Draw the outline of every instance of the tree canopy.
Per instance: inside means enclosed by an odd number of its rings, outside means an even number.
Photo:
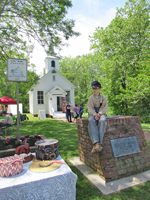
[[[75,91],[75,103],[79,105],[80,104],[82,104],[84,107],[84,111],[87,111],[87,102],[90,95],[92,95],[91,83],[95,80],[96,77],[100,77],[101,76],[101,72],[97,70],[100,66],[100,63],[97,62],[97,57],[96,59],[95,55],[89,54],[87,55],[77,56],[76,58],[66,57],[60,60],[60,72],[70,81],[76,86]]]
[[[112,21],[106,28],[98,27],[91,38],[91,48],[94,49],[95,54],[101,59],[101,68],[105,74],[105,82],[109,83],[107,85],[108,95],[109,104],[113,109],[115,114],[132,115],[138,115],[145,116],[149,118],[150,106],[150,93],[149,95],[150,87],[150,56],[149,52],[150,42],[150,6],[149,1],[143,0],[130,0],[126,2],[125,7],[117,10],[116,17]]]
[[[90,86],[92,81],[97,80],[101,82],[102,86],[102,93],[107,97],[109,108],[109,114],[118,115],[139,115],[142,122],[150,122],[150,56],[149,48],[150,46],[150,5],[149,0],[128,0],[123,8],[117,10],[116,16],[106,28],[101,27],[97,27],[94,33],[90,38],[91,42],[91,49],[93,49],[93,54],[78,56],[75,58],[65,58],[60,60],[60,72],[70,81],[76,86],[75,93],[75,103],[84,105],[83,106],[86,112],[88,99],[92,94],[92,90]],[[16,13],[12,19],[9,16],[11,12],[5,12],[6,18],[8,14],[8,20],[5,19],[1,26],[6,27],[10,27],[10,32],[4,34],[4,38],[1,42],[1,49],[5,46],[2,42],[6,42],[6,46],[14,49],[14,51],[9,51],[9,55],[16,56],[17,42],[13,47],[13,43],[18,37],[18,44],[20,44],[20,49],[25,47],[26,44],[20,36],[19,27],[21,27],[20,22],[23,24],[21,31],[26,33],[30,38],[35,37],[47,50],[49,52],[53,44],[61,44],[62,42],[59,33],[62,31],[67,36],[66,39],[73,35],[78,35],[78,33],[73,32],[74,21],[67,20],[68,25],[61,22],[65,20],[66,9],[71,6],[71,2],[67,0],[54,1],[31,1],[27,0],[25,5],[26,13],[23,9],[20,19]],[[37,82],[39,77],[30,69],[29,78],[30,82],[25,87],[22,83],[20,87],[22,101],[26,102],[26,111],[28,108],[27,95],[24,93],[29,90],[32,84]],[[2,78],[1,85],[7,92],[10,92],[12,98],[14,98],[13,82],[12,84],[5,81],[6,75],[6,62],[0,60],[2,68],[0,70],[0,74]],[[41,13],[39,13],[42,17],[37,14],[40,10],[40,5],[46,5],[43,3],[47,3],[50,6],[47,12],[43,9],[48,9],[43,7]],[[47,16],[48,12],[50,12],[52,21],[47,21],[44,23],[44,17]],[[30,23],[27,16],[24,22],[23,17],[28,12]],[[30,14],[28,5],[31,5],[32,14]],[[52,18],[52,14],[53,12],[58,15]],[[11,40],[7,40],[9,37],[9,33],[12,38]],[[65,27],[60,29],[60,24]],[[6,29],[0,29],[1,33]],[[20,4],[26,1],[19,1]],[[14,0],[11,5],[15,2],[19,2]],[[31,51],[30,47],[26,50]],[[49,26],[51,22],[53,26]],[[60,16],[58,11],[61,11]],[[11,30],[14,26],[15,28],[11,31]]]
[[[19,85],[19,102],[23,104],[23,112],[29,112],[29,97],[28,92],[30,89],[32,85],[37,83],[39,79],[39,77],[35,72],[35,66],[33,65],[28,64],[28,82],[20,82]],[[1,87],[0,93],[0,97],[7,96],[13,99],[17,100],[17,83],[15,82],[11,82],[7,81],[7,60],[1,60],[0,58],[0,78],[1,76],[0,83],[0,89]],[[13,51],[7,51],[8,57],[16,57],[16,55],[18,59],[21,58],[25,58],[27,59],[23,53],[19,54],[15,54],[17,53]]]
[[[85,55],[74,58],[65,58],[60,63],[60,71],[76,86],[75,93],[75,100],[77,104],[82,103],[85,109],[87,107],[87,101],[92,92],[90,85],[93,80],[97,80],[101,82],[102,88],[102,94],[106,95],[109,107],[109,114],[118,115],[136,115],[140,116],[142,122],[149,122],[150,118],[150,66],[150,55],[149,51],[150,43],[150,5],[149,1],[143,0],[128,0],[123,8],[117,10],[116,16],[106,28],[101,27],[97,27],[94,33],[90,38],[91,42],[91,49],[93,49],[93,54]]]
[[[22,50],[27,51],[27,37],[30,42],[34,39],[40,43],[44,47],[46,52],[49,53],[53,50],[53,46],[57,47],[64,44],[63,42],[63,38],[67,40],[72,36],[79,36],[79,33],[72,30],[75,24],[74,20],[70,19],[66,19],[67,9],[72,6],[71,0],[34,0],[2,0],[0,4],[0,58],[4,60],[7,56],[7,50],[13,50],[19,53]]]

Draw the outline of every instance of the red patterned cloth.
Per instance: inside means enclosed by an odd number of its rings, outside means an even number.
[[[23,170],[23,157],[19,156],[12,156],[8,157],[2,158],[0,160],[0,177],[6,177],[16,175],[22,172]]]

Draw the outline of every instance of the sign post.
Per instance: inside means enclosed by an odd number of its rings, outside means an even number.
[[[19,106],[19,84],[17,81],[17,138],[19,141],[20,135],[20,129],[19,125],[20,119]]]
[[[25,59],[20,59],[8,58],[7,61],[7,80],[13,82],[17,82],[17,138],[19,141],[20,135],[20,129],[19,124],[20,120],[19,105],[19,82],[27,82],[27,60]]]

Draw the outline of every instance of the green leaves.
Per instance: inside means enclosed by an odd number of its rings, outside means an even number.
[[[2,0],[0,6],[0,66],[1,64],[0,73],[1,79],[0,83],[2,90],[0,91],[0,95],[3,96],[7,95],[13,98],[16,98],[16,83],[12,82],[7,82],[7,64],[6,62],[8,57],[15,58],[25,58],[28,56],[29,61],[29,55],[33,49],[32,41],[35,40],[39,42],[45,49],[45,50],[49,55],[53,50],[53,46],[57,47],[63,45],[63,38],[68,39],[74,35],[78,36],[80,33],[73,31],[74,24],[74,20],[70,20],[66,19],[67,9],[72,6],[71,0],[19,0],[21,1],[13,0]],[[40,77],[36,75],[34,67],[28,71],[28,83],[19,83],[19,93],[20,101],[24,106],[24,111],[28,112],[29,100],[27,93],[32,85],[37,83]]]
[[[28,92],[30,89],[32,85],[37,83],[39,79],[39,77],[35,72],[35,66],[33,65],[28,64],[28,81],[27,83],[21,82],[19,84],[19,102],[23,104],[23,108],[24,112],[28,112],[29,110],[29,97]],[[1,75],[0,83],[0,87],[4,89],[1,89],[0,92],[0,97],[5,96],[7,96],[14,99],[17,99],[17,93],[16,82],[8,82],[7,79],[7,61],[5,60],[0,60],[0,77]],[[12,58],[13,57],[21,58],[25,58],[25,55],[23,54],[17,54],[16,56],[16,52],[15,52],[11,50],[7,52],[8,56],[8,57]]]
[[[21,0],[18,2],[17,0],[9,1],[5,0],[1,2],[0,9],[0,51],[1,57],[5,57],[6,53],[6,50],[10,47],[18,53],[19,53],[23,50],[22,46],[24,46],[24,40],[21,36],[21,34],[25,34],[30,42],[33,39],[39,42],[45,49],[46,53],[51,53],[53,46],[57,47],[63,45],[62,38],[63,37],[67,39],[74,35],[78,36],[80,33],[73,31],[74,24],[74,20],[66,20],[65,16],[67,13],[67,9],[71,7],[72,5],[70,0]],[[27,48],[27,46],[24,47]]]
[[[70,81],[76,86],[75,91],[75,103],[79,104],[77,105],[82,104],[84,107],[84,112],[88,111],[87,110],[87,102],[90,95],[91,97],[92,93],[91,84],[95,76],[98,75],[97,70],[97,65],[95,61],[96,59],[94,55],[90,54],[86,55],[80,56],[78,56],[75,58],[70,58],[72,57],[61,59],[60,62],[60,72]],[[98,81],[100,78],[98,77]]]
[[[108,91],[108,97],[109,105],[114,109],[114,114],[133,115],[138,115],[143,116],[143,108],[145,108],[145,104],[146,102],[146,107],[150,112],[150,102],[149,98],[150,84],[150,59],[149,55],[150,37],[150,30],[149,11],[150,6],[149,1],[143,0],[131,0],[127,1],[124,8],[118,9],[116,16],[109,25],[105,29],[98,27],[91,38],[91,47],[97,55],[102,60],[101,69],[105,75],[104,78],[104,82],[109,82],[111,84],[104,88]],[[140,113],[140,108],[142,108]]]

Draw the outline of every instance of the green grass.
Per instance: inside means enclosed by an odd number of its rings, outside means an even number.
[[[88,118],[88,113],[83,113],[82,118]]]
[[[150,124],[145,123],[141,123],[141,124],[143,131],[149,131],[150,132]],[[150,141],[147,141],[147,145],[149,149],[150,152]],[[150,134],[150,133],[149,133],[149,134]]]
[[[58,139],[59,143],[59,153],[61,157],[65,160],[72,170],[78,177],[77,183],[76,186],[76,199],[79,200],[149,200],[150,198],[150,181],[147,182],[137,186],[123,190],[120,191],[107,196],[104,196],[86,177],[74,166],[67,160],[68,158],[77,157],[79,156],[78,148],[78,144],[77,125],[68,123],[61,121],[53,119],[48,118],[45,120],[40,120],[36,117],[32,117],[31,115],[27,114],[29,118],[29,120],[23,121],[20,127],[20,136],[23,136],[27,134],[31,135],[35,134],[44,135],[49,139]],[[13,132],[11,126],[9,129],[8,127],[7,136],[15,137],[17,134],[17,128],[15,124],[15,129]],[[146,130],[150,130],[150,125],[148,124],[142,124],[143,129]],[[150,147],[150,142],[148,142],[148,146]],[[85,117],[87,117],[86,114]]]
[[[48,118],[45,120],[40,120],[36,117],[33,117],[29,115],[27,115],[29,118],[29,120],[23,121],[20,126],[20,136],[29,135],[35,135],[33,134],[44,135],[49,139],[57,139],[59,142],[59,152],[61,156],[64,160],[65,159],[78,156],[79,155],[78,150],[78,144],[77,129],[77,125],[71,124],[61,121],[59,121],[55,119]],[[5,137],[9,136],[14,137],[17,135],[17,127],[15,124],[15,128],[13,132],[12,129],[13,128],[7,128],[7,136],[5,136]]]
[[[145,123],[141,123],[142,129],[145,131],[150,131],[150,124]]]
[[[0,119],[4,119],[5,117],[4,116],[0,116]]]
[[[145,131],[150,131],[150,124],[145,123],[141,123],[142,129]],[[88,118],[88,113],[83,113],[82,119],[83,118]]]

